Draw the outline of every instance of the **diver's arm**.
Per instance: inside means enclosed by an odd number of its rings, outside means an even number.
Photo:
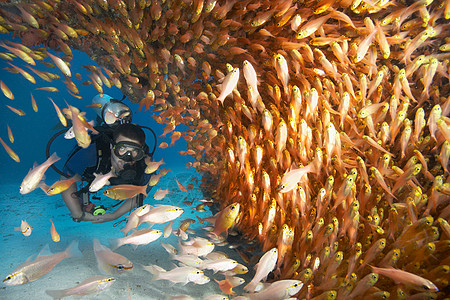
[[[69,188],[61,193],[61,195],[66,205],[71,213],[73,218],[79,220],[76,222],[83,221],[91,221],[96,220],[95,215],[94,217],[91,213],[85,212],[83,213],[79,198],[74,194],[77,190],[77,186],[74,182]]]
[[[69,188],[62,192],[61,193],[62,198],[64,201],[67,207],[70,211],[72,215],[73,218],[79,218],[81,217],[83,213],[78,197],[73,194],[77,191],[77,187],[76,183],[73,183]]]
[[[91,222],[95,223],[101,223],[110,221],[115,220],[119,218],[136,207],[137,202],[138,198],[139,195],[136,196],[128,199],[124,201],[124,203],[112,213],[106,213],[103,215],[99,215],[93,217],[96,219]]]

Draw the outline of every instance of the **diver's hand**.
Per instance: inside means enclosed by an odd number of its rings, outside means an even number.
[[[111,221],[115,219],[112,213],[106,213],[102,215],[99,215],[93,216],[92,223],[102,223]]]

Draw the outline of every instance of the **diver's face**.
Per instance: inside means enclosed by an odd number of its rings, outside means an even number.
[[[116,155],[113,149],[113,147],[111,144],[111,163],[115,171],[119,171],[123,169],[124,165],[127,164],[133,165],[136,162],[132,161],[128,162],[123,160]],[[116,144],[120,142],[132,142],[138,144],[139,144],[139,142],[133,139],[120,135],[119,135],[115,141]]]

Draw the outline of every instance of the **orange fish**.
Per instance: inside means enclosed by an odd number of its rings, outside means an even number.
[[[240,205],[240,204],[236,202],[232,204],[231,204],[218,213],[215,222],[214,226],[214,230],[212,232],[217,238],[221,233],[225,232],[227,234],[228,229],[232,226],[233,226],[236,220],[239,213]]]
[[[19,73],[26,79],[33,83],[33,84],[37,82],[36,81],[34,77],[24,70],[10,63],[8,64],[10,65]]]
[[[66,119],[59,108],[51,98],[49,96],[49,99],[53,104],[56,111],[59,119],[62,125],[65,127],[67,126],[67,121]]]
[[[186,192],[187,192],[186,186],[185,188],[181,183],[176,180],[174,181],[176,181],[178,186],[181,191]]]
[[[71,178],[64,180],[60,180],[56,182],[46,190],[47,195],[55,195],[60,193],[64,191],[70,187],[73,183],[81,180],[81,177],[77,174]]]
[[[1,138],[0,137],[0,141],[6,151],[10,156],[11,158],[17,162],[20,162],[20,160],[18,156]]]
[[[166,195],[170,193],[169,189],[164,190],[160,189],[158,189],[155,193],[153,197],[156,200],[162,200]]]
[[[25,52],[19,49],[12,47],[5,45],[7,44],[1,43],[0,42],[0,46],[7,49],[27,63],[32,65],[36,65],[34,59]]]
[[[168,148],[168,143],[164,142],[160,143],[160,145],[158,147],[162,149]]]
[[[52,92],[59,92],[59,90],[58,89],[54,87],[49,86],[47,87],[36,88],[35,90],[40,90]]]
[[[135,196],[139,194],[143,194],[147,197],[147,193],[146,191],[147,185],[141,186],[132,185],[128,184],[121,184],[123,185],[119,185],[111,187],[104,191],[104,195],[116,200],[123,200],[134,197]]]
[[[51,228],[51,236],[53,241],[55,242],[59,242],[60,240],[60,236],[56,230],[53,222],[52,219],[50,219],[51,225],[52,223]]]
[[[388,268],[379,268],[372,266],[371,267],[375,273],[386,276],[394,280],[397,284],[400,283],[409,284],[415,286],[415,289],[433,292],[440,291],[433,282],[417,275],[401,270],[390,267]]]
[[[17,109],[8,105],[6,105],[9,109],[15,113],[20,116],[24,116],[25,114],[25,112],[23,110],[19,109]]]
[[[10,128],[8,124],[7,126],[8,134],[9,139],[11,143],[14,143],[14,137]]]
[[[32,94],[31,95],[31,99],[32,107],[35,112],[38,112],[38,108],[35,100]]]
[[[60,69],[63,74],[69,77],[71,76],[71,72],[69,67],[67,65],[62,59],[58,57],[53,55],[47,51],[46,53],[52,60],[56,66]]]
[[[14,96],[10,89],[8,88],[4,82],[0,80],[0,87],[4,95],[8,98],[12,100],[14,99]]]

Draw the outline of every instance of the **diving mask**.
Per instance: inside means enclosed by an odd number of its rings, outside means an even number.
[[[120,159],[127,162],[135,161],[139,161],[140,160],[145,156],[145,152],[142,147],[138,144],[128,141],[122,141],[115,144],[114,145],[113,150],[115,155]]]

